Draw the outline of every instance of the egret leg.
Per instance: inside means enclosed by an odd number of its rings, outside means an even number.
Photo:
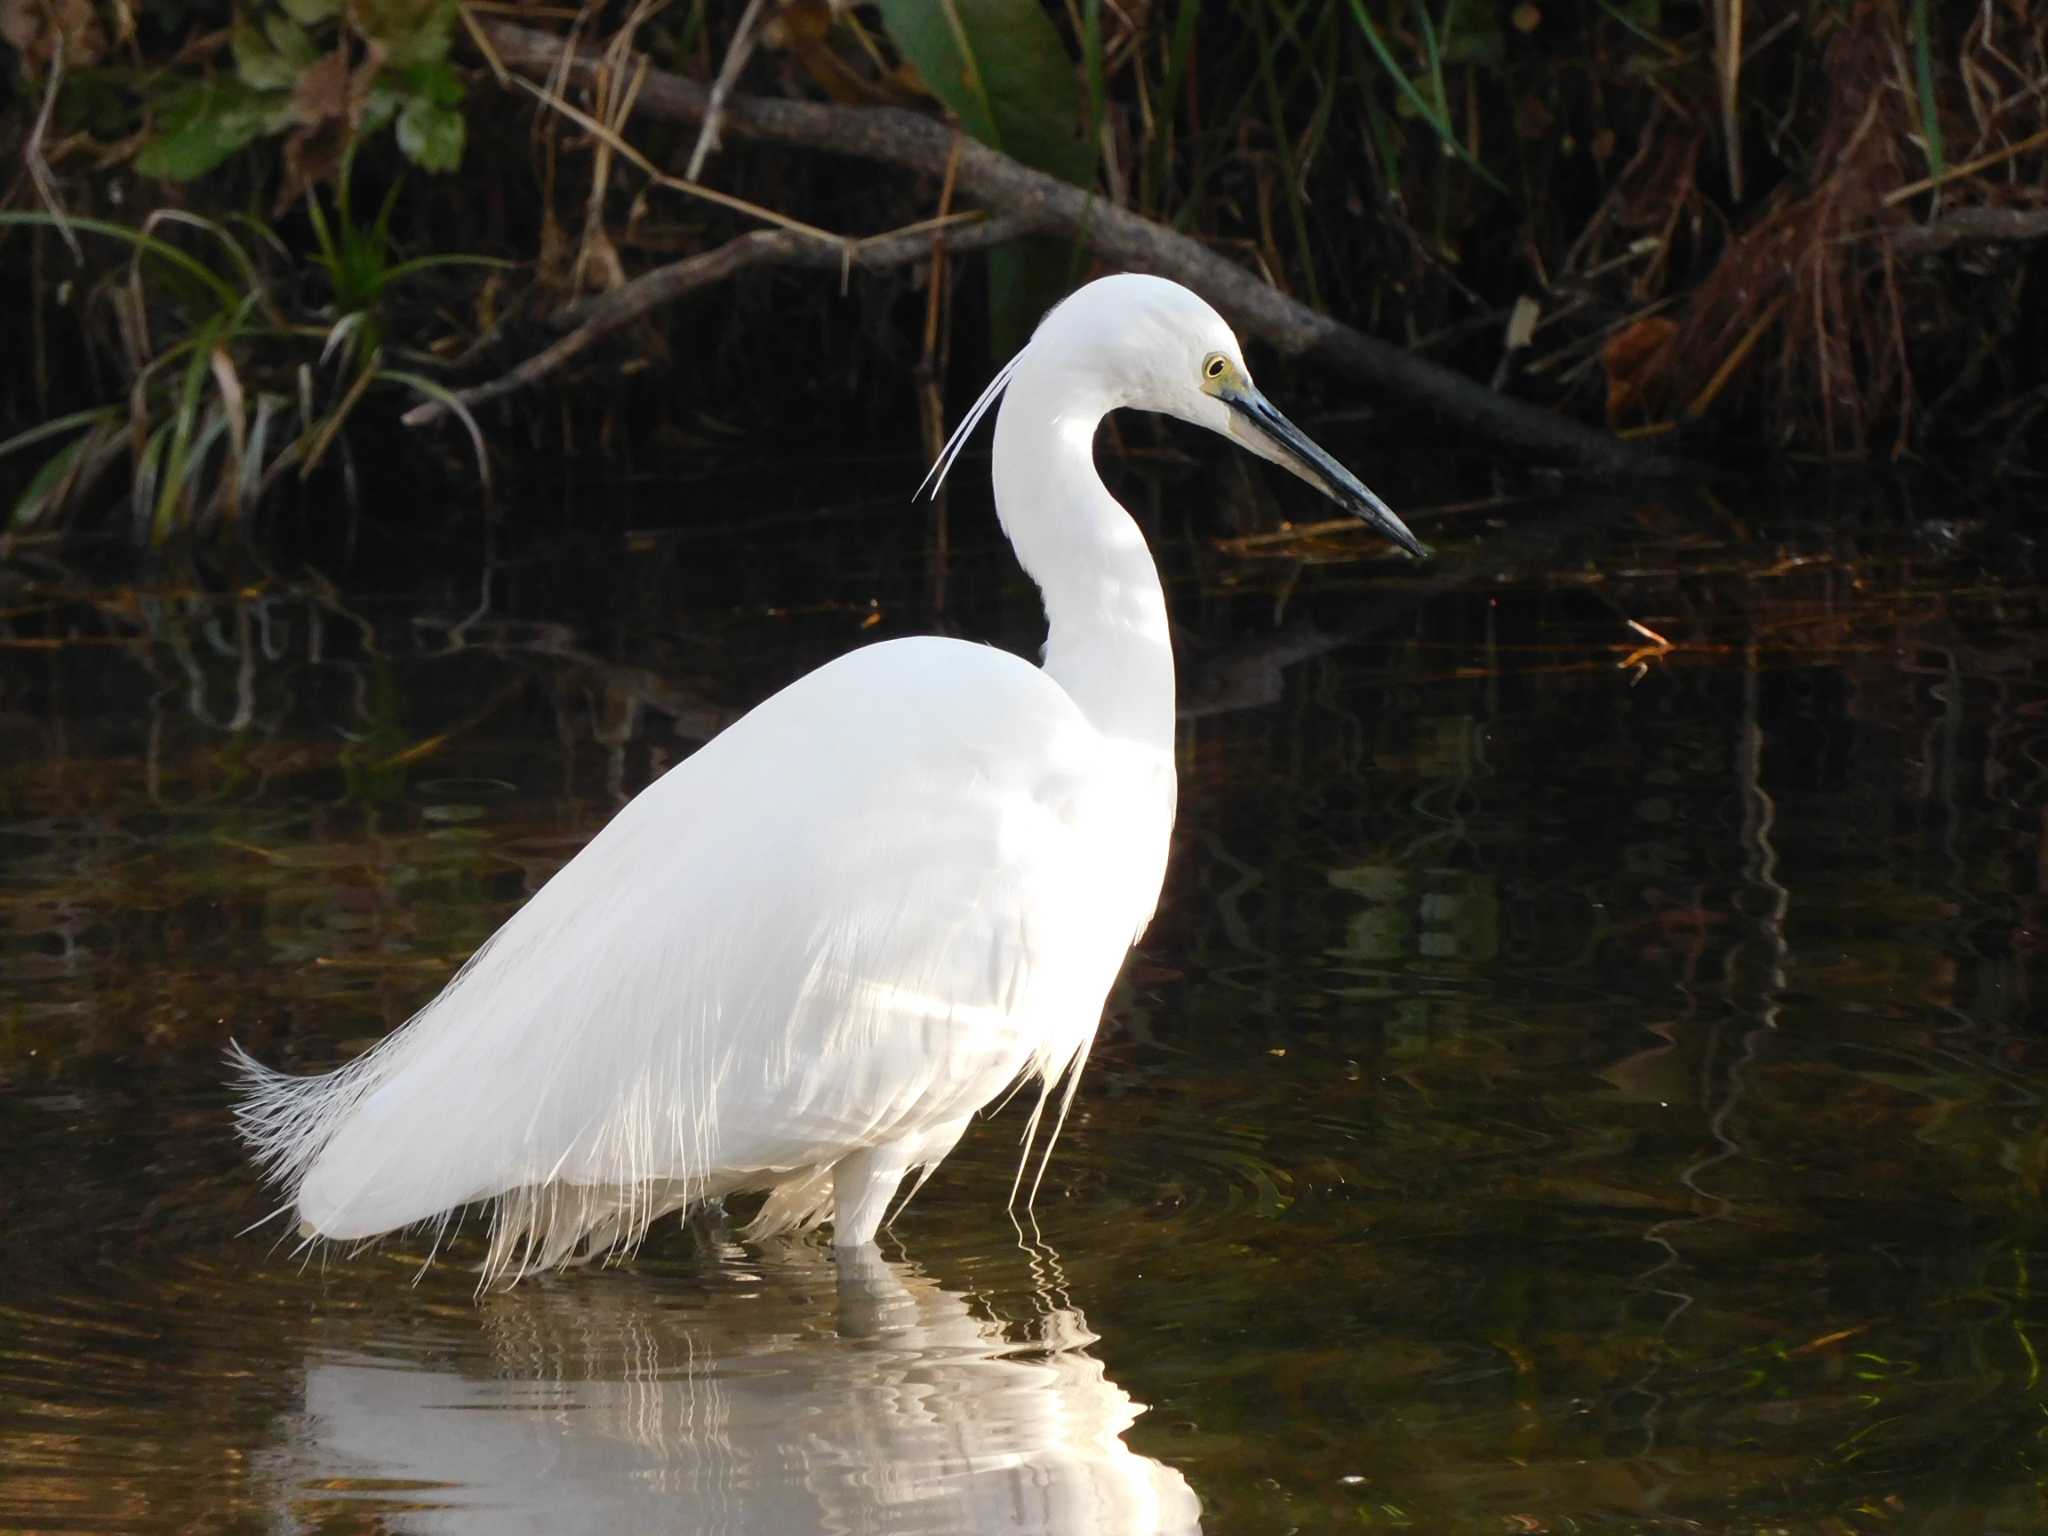
[[[870,1245],[922,1138],[908,1138],[850,1153],[835,1164],[832,1171],[834,1194],[834,1244],[844,1249]]]

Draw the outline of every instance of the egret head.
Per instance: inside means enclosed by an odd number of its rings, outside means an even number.
[[[1208,303],[1177,283],[1150,275],[1126,274],[1102,278],[1082,288],[1048,314],[1033,339],[1030,352],[1045,348],[1067,369],[1086,378],[1104,394],[1108,408],[1126,407],[1162,412],[1218,433],[1300,477],[1412,556],[1422,558],[1430,552],[1384,503],[1273,406],[1253,383],[1232,330]]]

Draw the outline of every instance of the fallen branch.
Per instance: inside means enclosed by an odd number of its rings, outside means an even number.
[[[1073,233],[1114,263],[1175,278],[1202,293],[1239,327],[1288,354],[1316,359],[1378,390],[1422,405],[1493,440],[1609,473],[1668,473],[1674,465],[1647,450],[1510,397],[1307,308],[1206,246],[1087,191],[1027,167],[931,118],[891,107],[847,107],[733,94],[718,103],[722,134],[877,161],[941,179],[957,154],[957,190],[1029,228],[1052,227]],[[542,30],[492,20],[483,27],[504,66],[532,77],[553,76],[563,88],[594,86],[607,66],[604,57]],[[701,123],[713,108],[707,86],[651,66],[643,74],[634,110],[659,119]]]
[[[722,281],[743,268],[764,263],[841,271],[854,267],[875,271],[930,258],[934,236],[929,225],[866,239],[826,240],[791,229],[756,230],[706,252],[654,269],[572,310],[574,330],[497,378],[415,407],[400,419],[414,428],[434,421],[460,404],[469,408],[526,387],[555,372],[602,337],[683,296]],[[943,236],[950,251],[971,250],[1004,243],[1032,231],[1031,220],[1009,216],[948,225]]]
[[[2002,207],[1969,207],[1956,209],[1928,224],[1902,226],[1888,235],[1892,248],[1902,255],[1919,256],[1940,252],[1962,244],[2019,243],[2048,237],[2048,209],[2025,209]]]

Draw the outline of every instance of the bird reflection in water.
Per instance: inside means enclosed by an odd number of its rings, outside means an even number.
[[[1097,1338],[1057,1287],[1057,1260],[1038,1254],[1037,1315],[1022,1325],[991,1320],[908,1264],[886,1262],[874,1249],[839,1256],[801,1243],[758,1263],[738,1254],[710,1292],[678,1297],[669,1284],[615,1272],[492,1295],[481,1304],[489,1357],[462,1371],[446,1362],[322,1351],[309,1360],[304,1413],[284,1461],[287,1501],[299,1529],[373,1511],[394,1532],[704,1532],[793,1536],[808,1533],[1196,1533],[1200,1504],[1179,1472],[1134,1451],[1120,1438],[1143,1411],[1085,1350]]]

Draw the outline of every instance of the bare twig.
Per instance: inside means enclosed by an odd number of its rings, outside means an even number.
[[[2019,242],[2048,238],[2048,208],[1973,207],[1952,209],[1929,224],[1900,226],[1887,232],[1892,248],[1901,255],[1918,256],[1940,252],[1959,245]]]
[[[724,130],[732,136],[879,161],[940,179],[958,149],[958,193],[1020,220],[1018,229],[1060,228],[1077,234],[1110,262],[1175,278],[1198,290],[1241,327],[1288,354],[1310,356],[1371,387],[1423,404],[1492,440],[1610,473],[1668,473],[1674,465],[1642,448],[1510,397],[1303,306],[1204,245],[1075,186],[1027,167],[931,118],[891,107],[858,108],[735,95],[725,103]],[[558,70],[563,82],[588,87],[604,63],[592,50],[567,47],[555,34],[494,20],[484,27],[506,66],[539,77]],[[635,109],[669,121],[701,121],[710,109],[709,88],[665,70],[648,69]]]
[[[497,378],[415,407],[401,418],[408,427],[431,423],[458,405],[469,407],[510,394],[557,371],[598,340],[652,310],[721,281],[745,267],[766,263],[839,271],[845,263],[875,271],[931,257],[931,228],[928,223],[864,240],[819,239],[791,229],[755,230],[699,255],[652,270],[575,308],[575,330]],[[956,227],[945,237],[952,250],[970,250],[1004,243],[1032,230],[1031,222],[1017,215]]]

